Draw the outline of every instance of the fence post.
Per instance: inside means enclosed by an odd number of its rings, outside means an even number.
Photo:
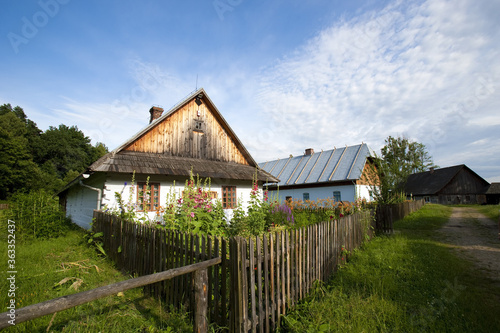
[[[194,272],[194,280],[195,302],[195,332],[200,333],[206,333],[208,330],[208,320],[207,316],[208,298],[208,273],[206,267],[205,269],[201,269]]]

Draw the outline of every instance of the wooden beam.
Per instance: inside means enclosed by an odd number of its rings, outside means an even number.
[[[208,319],[207,315],[208,295],[208,272],[206,268],[204,269],[196,270],[194,274],[194,278],[195,304],[195,333],[204,333],[208,331]]]
[[[217,257],[206,261],[149,275],[131,279],[71,295],[61,297],[40,303],[28,306],[15,310],[15,324],[17,324],[37,318],[46,315],[65,310],[92,301],[124,291],[169,279],[181,275],[209,267],[221,263],[221,258]],[[9,318],[10,312],[5,312],[0,314],[0,330],[12,325],[8,322],[13,318]]]

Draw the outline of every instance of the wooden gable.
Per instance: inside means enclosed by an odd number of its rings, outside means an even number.
[[[123,150],[128,151],[163,154],[175,156],[226,162],[232,162],[245,165],[255,166],[256,164],[203,90],[199,90],[184,102],[151,124],[144,133],[125,146]],[[199,99],[203,102],[199,106],[195,101],[197,96],[203,96]]]
[[[362,172],[361,178],[356,180],[356,184],[358,185],[379,186],[381,183],[377,170],[377,168],[375,164],[372,160],[371,158],[367,158]]]
[[[490,184],[470,169],[464,165],[446,186],[445,186],[437,193],[442,195],[467,194],[485,194]]]

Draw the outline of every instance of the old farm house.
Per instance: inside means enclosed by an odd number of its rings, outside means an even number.
[[[211,194],[213,198],[221,199],[224,207],[229,214],[236,204],[236,199],[243,199],[244,206],[249,200],[252,187],[252,178],[256,172],[260,184],[279,181],[275,177],[259,169],[257,164],[203,89],[199,89],[164,114],[160,107],[151,107],[150,124],[119,147],[89,166],[85,172],[67,185],[59,193],[60,202],[74,222],[84,228],[90,228],[93,210],[105,207],[116,207],[115,192],[122,193],[122,198],[128,198],[131,192],[136,202],[140,202],[146,198],[138,197],[145,191],[147,178],[149,177],[150,196],[149,215],[153,217],[157,208],[166,203],[166,196],[172,188],[180,194],[191,171],[200,178],[211,178]],[[131,179],[135,171],[135,184],[132,190]]]
[[[410,197],[417,199],[423,199],[427,202],[443,204],[481,204],[486,203],[486,192],[490,184],[464,164],[454,166],[436,169],[410,175],[407,180],[405,187],[405,193]]]
[[[276,160],[259,164],[261,168],[281,180],[276,184],[270,184],[268,188],[273,193],[278,193],[280,200],[293,199],[304,200],[312,200],[332,198],[336,201],[354,201],[359,198],[371,201],[370,191],[377,183],[369,180],[376,178],[370,176],[373,166],[373,151],[364,143],[359,145],[342,147],[316,153],[311,148],[306,150],[304,155]]]

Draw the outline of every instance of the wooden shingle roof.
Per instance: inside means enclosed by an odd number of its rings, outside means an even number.
[[[488,189],[486,193],[487,194],[500,194],[500,183],[498,182],[494,182],[493,184],[492,182]]]
[[[135,172],[141,174],[158,175],[189,176],[191,171],[203,178],[213,178],[243,180],[251,180],[256,171],[258,180],[264,182],[276,182],[278,180],[270,174],[264,171],[248,165],[183,157],[171,156],[164,154],[147,153],[143,152],[122,151],[118,154],[109,154],[103,157],[91,165],[88,169],[89,172],[101,172],[130,173]]]
[[[448,167],[436,169],[429,171],[419,173],[411,174],[408,178],[405,187],[405,193],[411,193],[414,195],[432,195],[436,194],[447,185],[464,166],[465,165],[458,165],[456,166]]]
[[[459,165],[441,168],[419,173],[411,174],[408,178],[404,188],[407,194],[420,195],[436,195],[448,185],[451,183],[455,176],[457,176],[460,171],[465,170],[471,174],[476,176],[485,186],[490,185],[486,181],[465,165]]]

